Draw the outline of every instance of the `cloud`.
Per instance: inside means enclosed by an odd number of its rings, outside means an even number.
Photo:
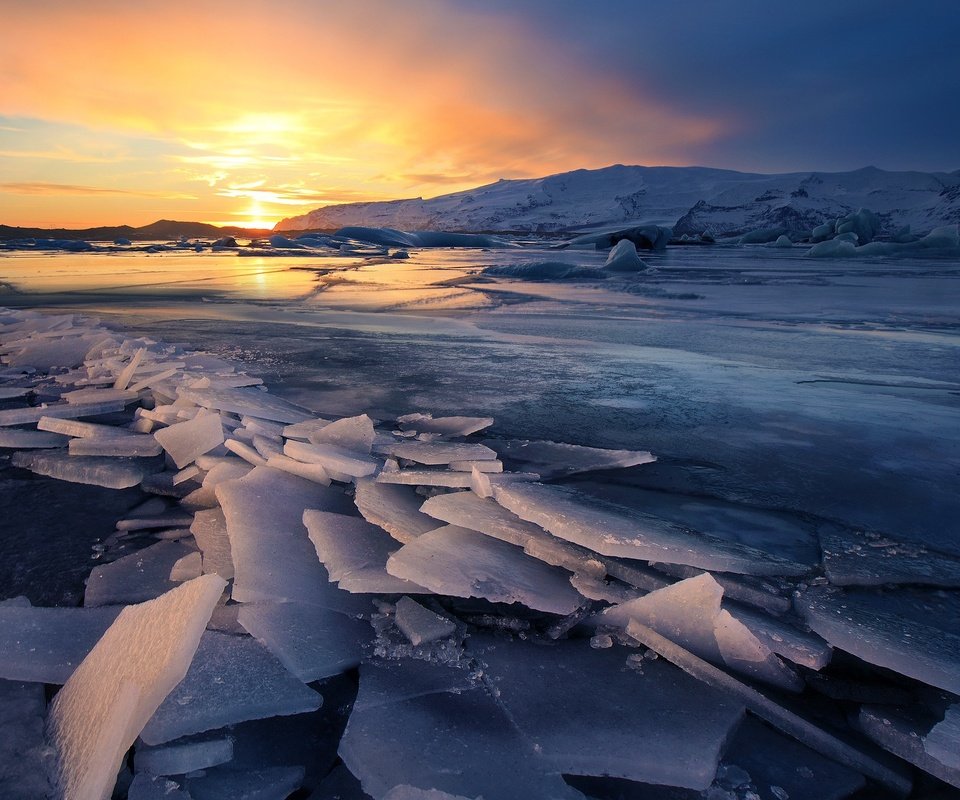
[[[161,192],[128,190],[114,188],[52,183],[30,182],[6,182],[0,184],[0,192],[25,195],[54,196],[70,196],[105,195],[161,198],[169,200],[193,200],[197,198],[193,195],[183,194],[169,194]]]

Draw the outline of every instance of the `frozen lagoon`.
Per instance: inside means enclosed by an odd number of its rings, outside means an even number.
[[[149,289],[139,272],[147,257],[114,276],[73,278],[61,267],[61,284],[38,296],[17,272],[31,258],[5,259],[3,280],[21,291],[4,296],[5,304],[95,313],[127,329],[238,359],[269,382],[271,391],[331,417],[363,412],[388,421],[411,411],[493,416],[492,440],[537,439],[656,452],[659,462],[607,473],[575,476],[561,482],[603,500],[679,515],[681,522],[709,518],[749,540],[791,535],[795,551],[816,532],[838,551],[832,583],[890,581],[913,583],[949,575],[958,551],[957,530],[957,380],[955,324],[956,265],[946,262],[814,262],[764,249],[696,248],[652,256],[657,271],[619,282],[531,283],[478,277],[479,266],[530,259],[557,260],[556,252],[418,251],[408,262],[370,263],[264,259],[260,283],[247,259],[201,256],[170,258],[173,276],[152,265]],[[599,256],[580,252],[560,256],[587,265]],[[71,259],[115,257],[70,255],[49,260],[65,267]]]

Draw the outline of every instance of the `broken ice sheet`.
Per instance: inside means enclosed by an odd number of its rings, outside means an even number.
[[[68,482],[100,486],[115,489],[129,488],[138,484],[156,470],[139,459],[118,458],[89,456],[72,456],[62,451],[26,452],[21,451],[13,454],[10,462],[15,466],[27,469],[37,474],[44,475]]]
[[[234,578],[234,570],[225,516],[221,508],[199,510],[194,516],[190,529],[202,554],[202,569],[204,573],[215,573],[227,580]]]
[[[284,455],[296,460],[321,465],[333,478],[336,474],[353,477],[363,477],[373,474],[377,467],[377,462],[361,454],[356,453],[331,444],[310,444],[292,440],[288,440],[284,446]]]
[[[818,587],[798,593],[795,602],[798,612],[814,631],[833,645],[871,663],[954,693],[960,693],[960,595],[940,591],[900,588],[890,590],[850,588],[846,590]]]
[[[305,509],[319,509],[348,514],[354,510],[351,500],[338,489],[323,486],[285,472],[266,467],[257,467],[244,477],[218,484],[216,490],[226,521],[235,573],[232,595],[238,602],[277,601],[301,602],[359,614],[369,609],[369,602],[330,585],[327,572],[319,561],[302,520]]]
[[[361,665],[359,693],[338,750],[350,771],[360,779],[364,792],[377,800],[384,800],[396,786],[409,786],[471,798],[486,797],[501,800],[583,800],[583,795],[567,786],[553,768],[530,747],[482,686],[473,683],[465,671],[411,659],[368,662]]]
[[[149,745],[157,745],[171,740],[248,720],[299,713],[319,709],[323,698],[286,670],[264,646],[252,638],[207,631],[202,636],[194,658],[186,675],[160,706],[141,732],[141,739]]]
[[[203,414],[195,417],[191,420],[184,421],[156,431],[153,435],[171,457],[178,469],[182,469],[203,455],[224,442],[224,437],[219,414]]]
[[[135,776],[129,787],[127,796],[128,800],[194,800],[191,796],[181,789],[181,785],[165,777],[143,773]]]
[[[601,650],[591,648],[587,640],[571,639],[550,644],[503,640],[476,634],[467,640],[468,650],[482,663],[484,679],[510,718],[555,772],[583,775],[606,775],[657,784],[704,789],[712,782],[723,747],[743,716],[744,706],[688,676],[663,659],[643,663],[642,670],[624,667],[631,650],[617,646]]]
[[[471,488],[471,473],[439,469],[402,469],[394,471],[383,471],[377,476],[376,481],[383,484],[392,485],[427,486],[454,488]]]
[[[125,608],[53,700],[47,720],[48,737],[56,753],[54,779],[60,796],[105,800],[110,795],[123,757],[144,725],[171,690],[185,676],[209,616],[226,583],[216,576],[205,576],[182,585],[153,601]]]
[[[135,747],[134,764],[135,772],[144,772],[154,775],[181,775],[197,770],[208,768],[230,761],[233,757],[233,741],[228,737],[223,736],[206,739],[178,741],[156,747],[142,745]]]
[[[177,391],[179,397],[204,407],[238,414],[251,416],[268,421],[295,423],[314,418],[311,413],[282,399],[257,389],[239,388],[218,388],[194,389],[181,386]]]
[[[367,622],[349,617],[343,613],[300,603],[245,603],[240,606],[238,619],[241,625],[268,648],[291,673],[305,683],[336,675],[359,664],[364,648],[372,639],[372,630]]]
[[[360,453],[369,454],[376,435],[372,420],[364,413],[363,415],[341,419],[326,425],[318,430],[308,433],[307,438],[312,444],[329,444]]]
[[[354,500],[359,511],[367,521],[381,527],[399,541],[405,543],[428,531],[438,527],[435,520],[420,511],[424,498],[416,493],[414,487],[397,485],[384,484],[368,478],[361,478],[356,481]]]
[[[68,447],[69,454],[76,456],[140,457],[151,457],[160,455],[162,451],[160,444],[150,435],[129,434],[120,436],[106,437],[76,438],[70,441]]]
[[[960,588],[960,557],[937,551],[928,545],[897,540],[889,536],[875,532],[840,528],[835,525],[823,525],[819,533],[824,570],[831,584],[843,586],[856,585],[915,584]]]
[[[656,461],[656,457],[647,451],[639,451],[604,449],[549,441],[527,440],[487,440],[486,444],[497,452],[499,456],[519,463],[523,469],[538,473],[546,480],[594,470],[630,467]]]
[[[29,430],[5,428],[0,428],[0,447],[4,448],[25,449],[44,449],[66,447],[69,441],[69,437],[58,434],[36,430]]]
[[[84,596],[84,606],[99,606],[134,603],[155,598],[174,588],[176,584],[170,580],[171,571],[180,559],[196,551],[191,545],[173,541],[160,541],[155,544],[114,561],[94,568],[88,578]]]
[[[399,417],[397,421],[403,430],[415,431],[419,433],[435,433],[445,436],[468,436],[494,424],[494,419],[490,417],[470,417],[464,416],[434,417],[428,413],[413,413]]]
[[[520,548],[465,528],[448,525],[423,534],[394,553],[387,562],[387,571],[391,574],[413,581],[436,593],[460,597],[480,597],[494,602],[519,603],[536,610],[559,614],[571,614],[584,600],[570,584],[567,572],[526,555]]]
[[[120,613],[121,608],[59,608],[31,607],[0,606],[0,678],[63,685]]]
[[[539,525],[560,538],[576,543],[602,554],[658,562],[682,564],[709,570],[759,575],[799,575],[808,572],[809,566],[737,542],[727,541],[695,531],[674,522],[602,500],[566,487],[512,481],[494,483],[493,490],[496,501],[522,518]]]
[[[395,622],[400,631],[405,635],[412,645],[418,646],[451,636],[456,630],[456,625],[450,620],[426,608],[410,598],[405,596],[398,600],[395,609]]]
[[[52,417],[64,419],[71,419],[94,416],[123,411],[128,402],[123,401],[109,401],[107,402],[95,402],[80,404],[58,404],[24,408],[0,410],[0,426],[8,426],[37,423],[42,417]]]
[[[359,517],[308,509],[304,514],[303,521],[320,560],[326,567],[330,580],[337,583],[341,589],[356,593],[370,593],[385,594],[409,592],[425,592],[424,588],[415,583],[395,577],[387,573],[385,566],[388,558],[399,548],[399,544],[387,532]]]
[[[481,444],[446,442],[430,442],[408,441],[379,446],[375,449],[381,453],[427,465],[445,465],[451,462],[471,461],[496,460],[497,456],[496,452]]]
[[[47,778],[49,751],[44,740],[43,721],[46,708],[44,688],[41,683],[24,683],[0,679],[0,797],[22,800],[47,800],[52,794]]]

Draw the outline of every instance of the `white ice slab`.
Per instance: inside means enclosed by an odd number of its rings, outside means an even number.
[[[260,466],[266,466],[268,460],[262,455],[252,446],[244,442],[234,438],[225,439],[224,445],[228,451],[233,453],[255,467]]]
[[[21,451],[13,454],[10,461],[13,465],[27,469],[33,472],[69,482],[100,486],[116,489],[126,488],[137,485],[152,471],[138,459],[130,459],[88,456],[72,456],[62,451],[27,452]]]
[[[96,402],[80,404],[59,404],[4,410],[0,410],[0,427],[37,423],[41,418],[46,417],[65,419],[73,419],[94,416],[123,411],[127,404],[123,401],[111,401],[107,402]]]
[[[648,451],[637,451],[597,448],[550,441],[534,440],[492,440],[487,442],[500,456],[521,463],[525,469],[538,473],[545,478],[554,478],[588,471],[629,467],[656,461],[656,457]]]
[[[355,452],[369,454],[376,435],[372,420],[364,413],[363,415],[341,419],[328,424],[318,430],[308,433],[307,438],[312,444],[330,444]]]
[[[184,543],[171,541],[161,541],[144,549],[93,569],[87,581],[84,597],[84,606],[98,606],[136,603],[155,598],[176,587],[169,576],[176,563],[183,557],[195,551],[193,547]]]
[[[453,488],[471,488],[471,473],[440,469],[402,469],[395,471],[382,471],[376,478],[377,483],[389,485],[426,486]]]
[[[252,416],[269,421],[295,423],[314,418],[310,412],[272,395],[256,389],[242,388],[220,388],[198,389],[180,387],[177,392],[179,397],[204,407],[244,415]]]
[[[366,520],[384,529],[400,542],[405,543],[428,531],[438,527],[436,521],[419,510],[424,498],[416,493],[412,487],[386,484],[367,478],[357,479],[354,498],[357,508]]]
[[[456,630],[456,625],[450,620],[426,608],[410,598],[405,596],[397,601],[395,613],[395,622],[398,628],[415,647],[445,638],[453,634]]]
[[[319,709],[323,698],[291,674],[255,639],[208,631],[203,635],[190,668],[183,679],[161,704],[140,734],[142,740],[149,745],[157,745],[181,737],[219,728],[248,720],[302,713]]]
[[[206,576],[182,585],[154,601],[125,608],[53,700],[47,722],[48,737],[56,753],[55,781],[62,797],[104,800],[110,796],[123,756],[150,717],[187,672],[205,626],[226,583],[217,576]]]
[[[308,440],[310,434],[320,430],[331,422],[330,420],[318,417],[306,420],[285,426],[282,431],[282,437],[303,440]]]
[[[451,462],[497,460],[497,453],[484,445],[467,443],[406,441],[377,447],[377,451],[383,453],[427,465],[445,465]]]
[[[5,605],[0,608],[0,679],[63,684],[95,645],[120,612],[121,608],[73,608],[17,607]]]
[[[79,456],[137,457],[153,457],[161,454],[162,450],[159,442],[151,435],[128,434],[127,435],[104,437],[78,438],[69,441],[68,451],[70,455]]]
[[[329,474],[339,474],[354,477],[364,477],[372,474],[377,469],[377,462],[372,459],[331,444],[311,444],[289,440],[284,445],[284,454],[291,458],[308,463],[320,464]]]
[[[178,469],[184,468],[202,454],[206,453],[225,441],[219,414],[204,414],[187,421],[178,423],[156,431],[153,435],[174,461]]]
[[[330,476],[321,464],[301,462],[283,455],[273,455],[267,459],[266,466],[294,474],[324,486],[329,486],[331,481]]]
[[[570,585],[566,571],[550,566],[527,555],[519,548],[476,532],[455,526],[445,526],[420,536],[393,554],[387,562],[387,571],[396,576],[413,581],[439,594],[461,597],[481,597],[493,602],[520,603],[530,608],[560,614],[570,614],[579,607],[583,599]]]
[[[290,672],[305,683],[339,674],[359,664],[365,648],[372,639],[372,629],[366,621],[358,620],[339,612],[300,603],[245,603],[240,606],[238,619],[241,625],[269,649]]]
[[[428,413],[413,413],[399,417],[397,421],[403,430],[410,430],[419,433],[434,433],[446,436],[468,436],[494,424],[494,419],[490,417],[474,417],[462,416],[434,417]]]
[[[358,517],[316,510],[306,510],[302,519],[318,557],[327,569],[330,580],[337,583],[341,589],[354,593],[373,593],[382,594],[427,592],[424,588],[412,581],[395,577],[387,572],[385,566],[389,557],[398,550],[400,544],[384,530]]]
[[[234,570],[226,521],[222,509],[218,508],[200,510],[194,516],[190,529],[202,554],[202,569],[205,574],[215,573],[227,580],[234,578]]]

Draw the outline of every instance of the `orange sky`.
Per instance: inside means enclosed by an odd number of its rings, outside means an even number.
[[[168,2],[56,2],[6,3],[0,44],[0,224],[77,227],[123,223],[139,225],[165,218],[247,225],[267,224],[330,203],[442,194],[507,177],[529,177],[613,163],[683,164],[696,147],[732,130],[731,119],[696,117],[669,107],[649,88],[579,56],[575,44],[547,40],[521,22],[437,0],[354,2]]]

